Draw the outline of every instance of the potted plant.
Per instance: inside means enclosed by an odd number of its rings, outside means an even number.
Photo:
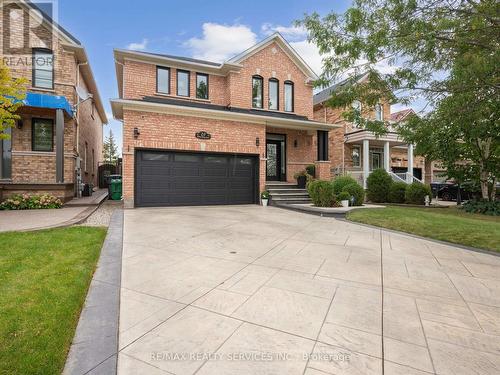
[[[295,173],[294,177],[297,181],[298,188],[303,189],[307,188],[306,187],[307,179],[307,172],[304,170],[296,173]]]
[[[265,208],[266,207],[268,206],[269,196],[269,192],[267,191],[263,191],[261,194],[261,198],[262,204]]]
[[[341,203],[342,207],[349,207],[349,202],[351,198],[350,194],[348,193],[349,192],[343,191],[338,195],[338,199]]]

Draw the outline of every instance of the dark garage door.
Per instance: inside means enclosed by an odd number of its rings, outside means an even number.
[[[139,207],[160,206],[201,205],[250,204],[257,202],[257,157],[244,155],[197,153],[140,150],[136,154],[135,187],[135,205]]]

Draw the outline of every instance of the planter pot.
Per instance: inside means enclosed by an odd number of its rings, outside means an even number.
[[[349,200],[342,200],[341,203],[342,207],[349,207]]]
[[[305,176],[301,176],[297,177],[297,182],[298,188],[303,189],[306,187],[307,177]]]
[[[262,203],[262,206],[267,207],[268,205],[268,199],[263,199],[265,198],[261,199]]]

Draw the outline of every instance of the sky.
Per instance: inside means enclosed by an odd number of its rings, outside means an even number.
[[[250,1],[210,0],[206,1],[196,0],[144,0],[140,1],[92,0],[79,1],[69,0],[57,0],[58,22],[82,43],[86,50],[108,116],[109,124],[103,129],[106,136],[112,129],[121,151],[121,123],[113,119],[109,100],[118,96],[113,54],[114,47],[192,57],[221,62],[237,54],[276,31],[280,32],[318,74],[321,70],[321,59],[315,46],[307,43],[305,30],[293,26],[294,21],[303,18],[304,14],[315,12],[324,15],[332,11],[343,12],[351,2],[346,0],[256,0]]]

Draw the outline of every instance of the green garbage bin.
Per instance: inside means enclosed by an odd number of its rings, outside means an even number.
[[[122,180],[120,179],[111,179],[109,187],[110,197],[111,200],[121,200],[122,194]]]

